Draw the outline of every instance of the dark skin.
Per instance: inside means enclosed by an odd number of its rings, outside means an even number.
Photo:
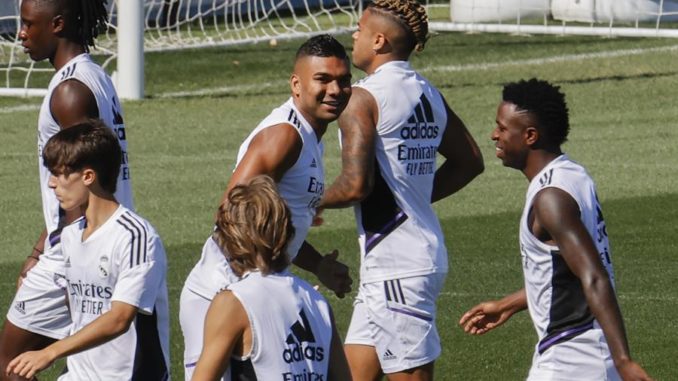
[[[624,380],[652,380],[642,368],[631,359],[622,317],[613,287],[606,270],[603,266],[593,239],[582,221],[578,204],[569,194],[560,189],[547,187],[538,192],[534,199],[528,218],[530,229],[534,236],[544,243],[556,246],[572,273],[579,278],[589,307],[604,332],[616,367]],[[545,138],[540,139],[536,118],[512,104],[504,102],[498,107],[497,126],[491,136],[497,146],[497,156],[502,159],[505,165],[521,170],[530,181],[549,163],[562,154],[560,147],[548,143]],[[500,300],[484,302],[473,307],[462,316],[459,323],[468,334],[482,335],[506,322],[514,313],[527,309],[527,297],[524,288]]]
[[[19,33],[19,38],[33,60],[38,61],[48,59],[57,71],[73,58],[87,51],[86,47],[72,37],[73,26],[69,25],[61,9],[56,9],[49,3],[38,3],[33,0],[23,0],[21,7],[22,28]],[[99,112],[94,95],[85,85],[76,80],[66,80],[56,87],[50,101],[50,110],[56,122],[63,129],[99,116]],[[54,342],[54,339],[25,330],[6,320],[0,335],[0,367],[5,368],[12,359],[21,353],[44,348]],[[17,283],[17,289],[30,269],[35,266],[43,252],[47,229],[43,228],[29,255],[22,266]],[[66,211],[64,223],[69,223],[80,217],[80,211]],[[4,373],[0,375],[0,381],[27,379],[14,374],[9,376]]]

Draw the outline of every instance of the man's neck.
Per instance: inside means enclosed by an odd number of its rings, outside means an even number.
[[[60,41],[54,56],[50,61],[54,67],[56,71],[58,71],[71,60],[77,56],[86,52],[85,47],[76,43],[68,41]]]
[[[293,101],[296,108],[301,114],[302,116],[314,131],[318,141],[319,142],[326,131],[329,123],[324,121],[317,120],[308,114],[297,104],[297,100],[293,96]]]
[[[540,150],[542,149],[533,151],[528,155],[525,168],[522,171],[529,181],[530,181],[550,163],[562,154],[562,151],[558,150]]]
[[[82,240],[84,241],[107,221],[115,212],[118,208],[119,204],[111,194],[104,194],[100,196],[90,192],[89,200],[84,213],[87,221],[87,226],[83,234]]]

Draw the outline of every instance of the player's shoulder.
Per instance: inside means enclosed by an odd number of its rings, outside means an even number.
[[[121,206],[114,216],[115,227],[118,232],[126,236],[133,238],[141,237],[148,240],[158,235],[157,234],[153,226],[147,220],[131,210],[123,206]]]

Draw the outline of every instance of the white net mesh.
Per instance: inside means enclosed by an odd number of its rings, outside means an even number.
[[[432,23],[431,27],[436,30],[451,31],[522,33],[568,34],[649,37],[678,37],[678,0],[451,0],[450,21]]]
[[[338,33],[350,30],[357,24],[359,0],[144,0],[145,24],[145,51],[156,51],[230,45],[299,37],[327,32]],[[45,88],[52,69],[47,63],[34,64],[23,52],[16,35],[20,27],[19,11],[20,0],[1,0],[0,5],[0,74],[3,78],[0,87],[0,93],[16,95],[41,93],[24,89]],[[117,47],[116,32],[117,10],[115,2],[109,0],[110,24],[106,33],[97,39],[97,48],[93,53],[107,56],[105,65],[115,57]]]

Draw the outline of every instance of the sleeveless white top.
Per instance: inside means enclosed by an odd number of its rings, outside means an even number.
[[[544,243],[535,237],[529,228],[528,219],[536,195],[543,189],[551,187],[560,189],[566,192],[577,202],[581,215],[581,220],[594,241],[602,261],[614,286],[614,275],[611,260],[610,248],[605,223],[593,180],[582,166],[569,159],[566,155],[561,155],[546,166],[531,181],[527,192],[525,206],[520,222],[520,245],[529,311],[539,337],[538,349],[541,353],[553,345],[573,337],[597,325],[593,316],[589,309],[580,281],[571,271],[560,254],[558,247]]]
[[[303,146],[299,157],[293,166],[286,171],[277,185],[280,194],[290,209],[292,222],[295,229],[294,237],[288,246],[288,254],[291,260],[295,258],[299,249],[306,238],[324,190],[323,145],[319,142],[314,130],[297,109],[291,98],[287,102],[272,111],[250,134],[241,145],[238,153],[236,167],[244,156],[253,138],[264,129],[281,124],[288,124],[293,126],[301,137]],[[211,300],[214,295],[234,281],[238,279],[231,271],[222,252],[210,236],[203,247],[201,258],[189,275],[186,281],[186,287],[192,291]]]
[[[99,65],[92,61],[89,55],[85,53],[73,58],[55,73],[48,87],[48,95],[44,98],[39,112],[37,145],[38,149],[40,184],[44,219],[48,234],[45,244],[45,251],[40,260],[54,269],[62,268],[61,262],[63,258],[58,250],[49,250],[59,242],[60,207],[54,192],[48,185],[50,174],[49,170],[45,167],[42,158],[42,149],[50,138],[60,131],[61,127],[56,122],[51,112],[50,105],[55,88],[63,82],[69,80],[76,80],[88,87],[96,99],[99,115],[106,125],[112,129],[118,138],[123,152],[123,161],[117,183],[115,197],[121,204],[130,209],[134,209],[128,160],[126,132],[119,100],[110,78]]]
[[[447,124],[447,114],[442,96],[427,80],[414,71],[406,61],[393,61],[382,65],[373,73],[355,84],[369,92],[375,99],[378,109],[375,176],[373,192],[355,208],[361,254],[361,282],[371,282],[448,271],[447,253],[441,228],[431,204],[431,197],[436,166],[437,151]]]
[[[252,351],[242,358],[231,358],[230,370],[232,379],[265,380],[327,380],[332,334],[331,312],[328,302],[305,281],[286,271],[284,272],[262,276],[258,271],[245,274],[241,280],[232,284],[228,287],[243,305],[249,319],[252,333]]]

